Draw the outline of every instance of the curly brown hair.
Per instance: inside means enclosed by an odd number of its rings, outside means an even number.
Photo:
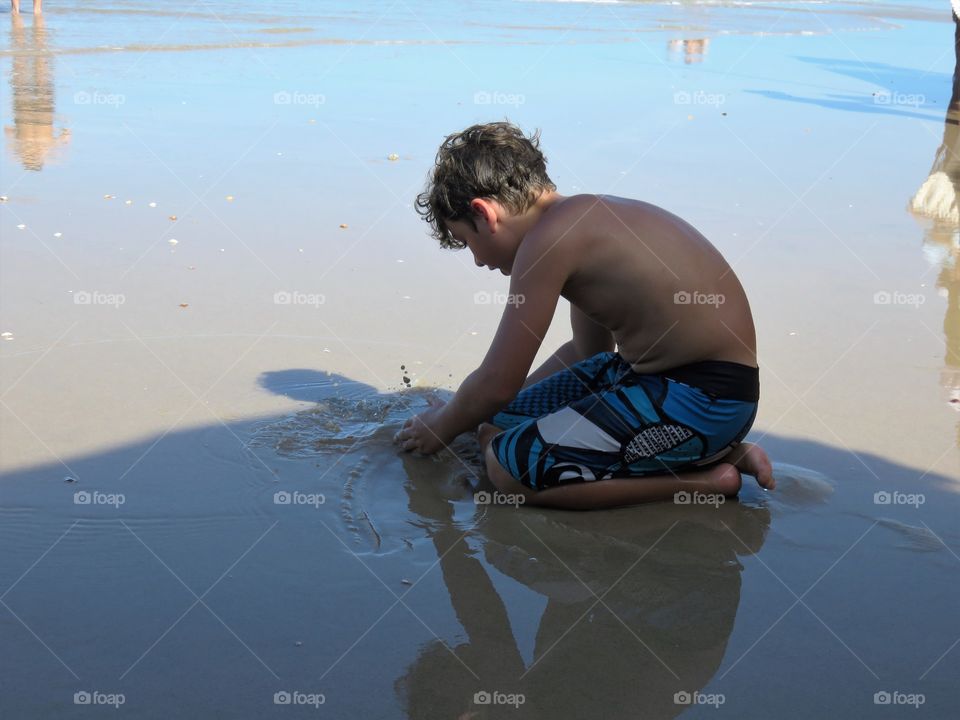
[[[415,210],[432,226],[431,234],[443,248],[460,249],[466,246],[453,237],[447,225],[449,221],[467,220],[476,230],[477,224],[469,203],[476,198],[488,198],[496,201],[515,213],[521,213],[531,207],[544,190],[557,190],[546,171],[546,159],[539,147],[539,129],[528,139],[520,128],[507,121],[473,125],[462,131],[447,136],[437,152],[434,169],[429,173],[426,189],[416,197]]]

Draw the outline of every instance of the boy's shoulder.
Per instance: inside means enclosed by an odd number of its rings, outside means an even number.
[[[585,249],[585,244],[601,235],[608,236],[631,231],[624,221],[625,217],[632,223],[637,221],[641,215],[656,209],[653,205],[637,200],[609,195],[583,193],[569,196],[558,202],[540,217],[522,242],[529,257],[537,257],[546,252],[561,254],[568,253],[577,254]]]
[[[569,196],[558,202],[542,216],[534,227],[538,236],[570,231],[582,234],[596,228],[598,223],[604,224],[612,221],[617,222],[616,218],[627,210],[632,215],[643,214],[658,210],[656,206],[639,200],[611,195],[583,193]]]

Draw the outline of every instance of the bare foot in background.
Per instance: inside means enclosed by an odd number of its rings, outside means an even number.
[[[739,445],[727,455],[723,457],[723,462],[734,464],[741,473],[754,476],[761,487],[770,490],[774,489],[776,484],[772,472],[772,465],[766,452],[756,444],[745,442]]]

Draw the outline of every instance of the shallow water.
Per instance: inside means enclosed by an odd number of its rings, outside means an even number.
[[[47,21],[0,28],[0,120],[6,129],[0,190],[0,289],[0,358],[0,716],[81,717],[101,710],[74,704],[75,692],[123,693],[129,717],[778,717],[950,717],[957,704],[960,456],[960,288],[953,130],[943,120],[953,89],[952,27],[941,3],[705,2],[249,3],[83,3],[48,1]],[[563,513],[477,502],[488,489],[472,437],[429,459],[399,454],[390,439],[405,416],[425,407],[429,387],[445,398],[481,360],[496,327],[505,278],[481,274],[463,254],[437,252],[410,206],[443,135],[468,124],[505,116],[542,133],[551,171],[562,192],[594,191],[643,197],[692,220],[730,258],[751,299],[759,333],[763,402],[752,434],[774,458],[778,490],[763,493],[748,478],[740,498],[716,506],[664,504],[599,513]],[[320,708],[275,706],[280,691],[323,694]],[[877,693],[923,694],[921,707],[875,705]],[[568,338],[563,302],[540,357]],[[477,704],[484,691],[523,704]]]

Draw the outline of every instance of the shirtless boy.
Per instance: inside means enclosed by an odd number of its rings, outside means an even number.
[[[529,138],[508,122],[476,125],[447,137],[439,150],[426,190],[417,197],[417,207],[443,248],[469,248],[477,264],[511,277],[508,300],[494,339],[480,367],[466,378],[453,398],[407,420],[394,439],[404,450],[432,454],[466,431],[476,429],[490,480],[500,492],[524,495],[523,503],[570,509],[604,508],[673,498],[676,492],[737,494],[743,473],[754,476],[763,488],[775,487],[769,459],[760,447],[742,441],[756,417],[759,389],[755,331],[749,304],[739,280],[717,249],[686,221],[649,203],[606,195],[560,195],[547,173],[537,134]],[[526,377],[553,318],[560,295],[570,301],[572,338],[530,376]]]

